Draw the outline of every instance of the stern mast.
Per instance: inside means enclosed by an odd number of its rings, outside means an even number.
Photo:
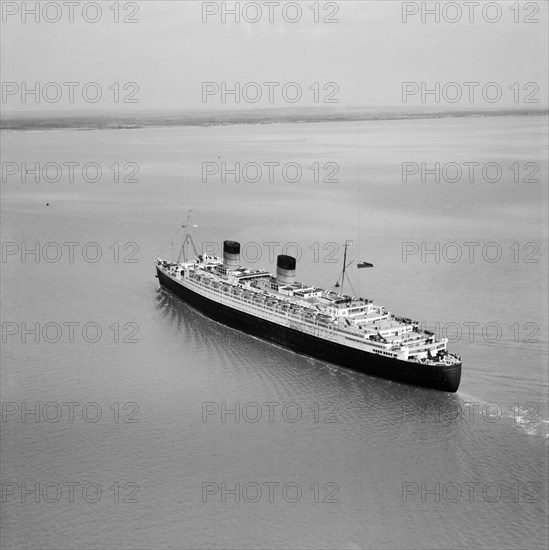
[[[183,261],[186,262],[188,261],[187,253],[189,244],[191,245],[196,256],[199,256],[198,250],[197,250],[192,237],[191,232],[194,228],[198,227],[198,224],[191,224],[191,216],[192,210],[189,210],[187,217],[185,221],[181,226],[183,229],[187,228],[187,232],[184,239],[183,243],[181,246],[177,260],[177,264],[181,263],[181,258],[183,255]]]

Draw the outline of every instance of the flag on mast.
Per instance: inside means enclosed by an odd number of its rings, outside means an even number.
[[[362,261],[357,263],[357,268],[367,268],[374,267],[372,263],[369,263],[365,261]]]

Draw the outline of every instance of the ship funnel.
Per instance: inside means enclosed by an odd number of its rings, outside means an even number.
[[[296,258],[286,255],[278,255],[277,260],[277,271],[276,280],[279,285],[284,285],[291,284],[295,281],[295,276]]]
[[[240,259],[240,243],[235,241],[227,240],[223,244],[223,267],[226,269],[233,269],[239,267]]]

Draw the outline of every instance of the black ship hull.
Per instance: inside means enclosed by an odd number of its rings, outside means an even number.
[[[404,361],[366,352],[323,339],[306,333],[265,320],[227,306],[193,292],[169,278],[157,268],[158,279],[161,285],[209,318],[241,331],[287,348],[293,351],[363,373],[407,384],[449,392],[456,392],[459,386],[461,375],[461,363],[444,366],[437,366]]]

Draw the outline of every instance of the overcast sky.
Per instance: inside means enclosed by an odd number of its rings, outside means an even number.
[[[23,110],[117,109],[121,110],[190,109],[327,106],[343,107],[414,106],[477,108],[547,107],[547,84],[547,2],[530,3],[534,8],[513,11],[512,2],[500,2],[500,20],[489,24],[485,18],[497,19],[497,6],[485,15],[477,6],[471,24],[466,5],[460,20],[453,24],[447,20],[458,17],[455,9],[442,14],[438,24],[431,15],[422,24],[421,13],[413,13],[422,3],[391,1],[317,2],[320,21],[316,22],[313,2],[300,2],[302,16],[290,5],[285,17],[298,19],[293,24],[285,20],[280,6],[272,6],[274,22],[269,22],[269,6],[260,1],[247,8],[238,24],[230,14],[222,21],[221,3],[230,9],[235,3],[163,0],[118,3],[119,19],[132,18],[136,23],[115,23],[114,1],[101,1],[102,13],[96,24],[84,21],[81,2],[74,10],[74,22],[69,22],[69,10],[61,2],[53,2],[44,17],[37,24],[31,13],[23,23],[24,3],[29,10],[36,2],[2,2],[1,73],[3,87],[2,108],[4,112]],[[52,102],[40,98],[38,104],[30,93],[22,103],[21,87],[33,88],[35,84],[57,83],[46,90]],[[237,81],[245,91],[237,104],[234,95],[227,95],[222,103],[221,87],[234,88]],[[431,90],[438,81],[441,87],[440,103],[432,93],[421,100],[422,81]],[[94,104],[97,85],[86,88],[90,101],[82,100],[82,86],[90,82],[98,83],[103,96]],[[483,86],[490,82],[497,83],[484,90],[493,101],[500,87],[501,98],[490,103],[483,98]],[[76,82],[74,103],[69,103],[69,89],[63,82]],[[86,17],[91,20],[98,17],[95,6],[87,6]],[[402,100],[402,82],[417,83],[408,85],[407,103]],[[203,82],[209,82],[210,95],[203,97]],[[245,22],[258,16],[257,5],[263,10],[259,22]],[[108,90],[119,82],[119,103],[115,103],[115,88]],[[463,82],[476,82],[480,85],[465,87]],[[298,83],[285,88],[286,97],[281,91],[288,82]],[[403,23],[403,9],[411,13]],[[457,94],[462,93],[462,100],[452,103]],[[540,103],[522,103],[528,97]],[[523,19],[540,21],[526,24]],[[138,102],[122,103],[124,98]],[[260,91],[261,100],[253,102]],[[250,2],[240,2],[241,9]],[[322,22],[326,18],[337,22]]]

